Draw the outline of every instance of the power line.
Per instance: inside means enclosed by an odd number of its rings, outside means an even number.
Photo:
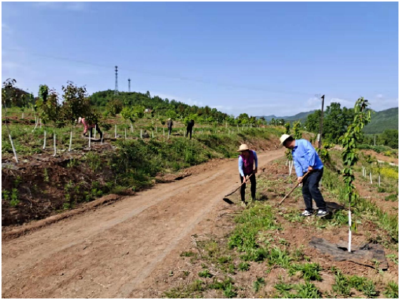
[[[141,74],[171,79],[180,80],[190,81],[205,84],[241,89],[254,90],[262,91],[272,93],[285,94],[296,95],[311,96],[315,96],[315,93],[310,93],[295,91],[286,91],[266,88],[258,86],[241,85],[239,84],[210,81],[202,79],[188,77],[184,76],[180,76],[164,74],[146,71],[144,70],[134,70],[127,68],[123,68],[123,70]],[[111,69],[111,66],[100,64],[79,60],[62,57],[55,56],[51,55],[36,53],[32,53],[23,52],[29,55],[37,56],[41,57],[78,63],[99,67]],[[3,50],[16,51],[20,52],[23,50],[6,48]]]

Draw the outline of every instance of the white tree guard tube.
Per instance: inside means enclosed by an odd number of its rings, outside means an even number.
[[[152,138],[154,138],[154,132],[152,130]]]
[[[117,138],[117,125],[115,125],[115,138]]]
[[[9,137],[12,148],[14,155],[15,158],[17,163],[18,163],[18,160],[16,151],[12,138],[10,133],[9,136]]]
[[[125,141],[127,137],[126,127],[125,130]]]
[[[73,133],[71,130],[70,134],[70,138],[69,147],[68,151],[70,152],[72,149],[72,137]]]
[[[91,132],[89,129],[89,135],[88,146],[90,150],[91,147]]]
[[[370,184],[372,184],[372,174],[370,170]]]
[[[140,139],[144,138],[142,136],[142,129],[140,129]]]
[[[46,147],[46,131],[44,131],[44,140],[43,149],[47,148]]]
[[[349,230],[348,245],[348,252],[351,252],[351,250],[352,242],[351,244],[352,236],[351,228],[352,222],[351,216],[351,212],[349,209],[348,213],[349,217]]]
[[[54,134],[54,152],[53,156],[55,157],[57,152],[56,145],[56,134]]]
[[[163,138],[165,135],[165,128],[163,128]]]
[[[35,126],[33,130],[31,131],[34,132],[37,127],[38,123],[38,119],[37,118],[35,114]]]
[[[378,180],[378,185],[380,188],[380,180],[381,182],[380,178],[381,178],[379,173]]]

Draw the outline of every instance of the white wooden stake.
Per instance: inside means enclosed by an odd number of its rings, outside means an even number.
[[[142,128],[140,131],[140,139],[144,138],[142,136]]]
[[[378,180],[378,185],[380,188],[380,175],[379,173]]]
[[[88,146],[90,150],[91,147],[91,131],[89,131],[89,135]]]
[[[33,130],[31,131],[34,132],[37,127],[38,123],[38,121],[36,115],[35,116],[35,126]]]
[[[54,152],[53,156],[55,157],[57,152],[56,149],[56,134],[54,134]]]
[[[72,149],[72,135],[73,133],[71,129],[70,135],[70,139],[68,152],[70,152]]]
[[[18,160],[15,147],[14,146],[13,141],[10,133],[9,136],[9,137],[11,145],[13,150],[14,156],[16,160],[17,164],[18,162]]]
[[[43,149],[45,149],[46,145],[46,131],[44,131],[44,140]]]
[[[348,213],[349,217],[349,232],[348,247],[348,252],[351,252],[351,248],[352,244],[351,245],[352,234],[351,229],[352,221],[351,216],[351,212],[349,209]]]
[[[370,170],[370,184],[372,184],[372,175]]]
[[[154,132],[152,130],[152,138],[154,138]]]

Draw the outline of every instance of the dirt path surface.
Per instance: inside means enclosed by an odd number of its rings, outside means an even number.
[[[104,298],[142,297],[145,293],[142,285],[155,279],[157,270],[174,262],[173,256],[178,255],[197,228],[218,210],[228,204],[222,201],[223,196],[233,190],[239,183],[236,158],[202,165],[205,171],[175,182],[158,185],[151,189],[107,206],[101,207],[59,222],[16,239],[2,242],[2,296],[9,298]],[[260,163],[259,170],[269,162],[284,155],[284,149],[258,153]]]

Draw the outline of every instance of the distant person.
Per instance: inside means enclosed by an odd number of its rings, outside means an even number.
[[[241,195],[241,201],[242,206],[246,206],[245,198],[246,180],[247,182],[246,176],[253,175],[250,177],[251,187],[251,196],[253,201],[255,201],[256,191],[256,181],[255,174],[257,173],[258,165],[258,160],[256,152],[254,150],[250,150],[246,144],[242,144],[239,148],[238,152],[242,152],[239,156],[238,163],[238,167],[240,175],[240,179],[242,184],[240,193]],[[255,164],[255,169],[253,168]]]
[[[192,137],[192,132],[194,125],[194,120],[192,120],[188,122],[187,128],[186,137],[190,134],[190,140]]]
[[[145,129],[142,135],[143,138],[148,138],[151,136],[149,134]]]
[[[307,217],[313,215],[312,203],[312,199],[314,199],[318,208],[317,216],[322,217],[328,215],[326,203],[323,198],[318,186],[323,174],[323,164],[316,151],[310,142],[304,139],[300,139],[296,140],[291,136],[287,134],[283,134],[280,139],[281,144],[287,148],[292,150],[292,155],[297,176],[297,182],[303,182],[302,192],[306,208],[304,212],[300,215]],[[304,179],[304,175],[309,171],[311,172]]]
[[[82,123],[84,127],[84,129],[83,136],[87,137],[86,132],[87,134],[88,128],[90,132],[90,137],[93,138],[93,131],[92,133],[93,128],[96,128],[97,131],[100,135],[100,139],[104,138],[103,137],[103,134],[98,125],[98,123],[93,124],[89,124],[84,118],[79,117],[78,120],[78,124]]]
[[[171,118],[169,118],[167,123],[169,135],[173,134],[172,133],[173,121],[172,122]]]

